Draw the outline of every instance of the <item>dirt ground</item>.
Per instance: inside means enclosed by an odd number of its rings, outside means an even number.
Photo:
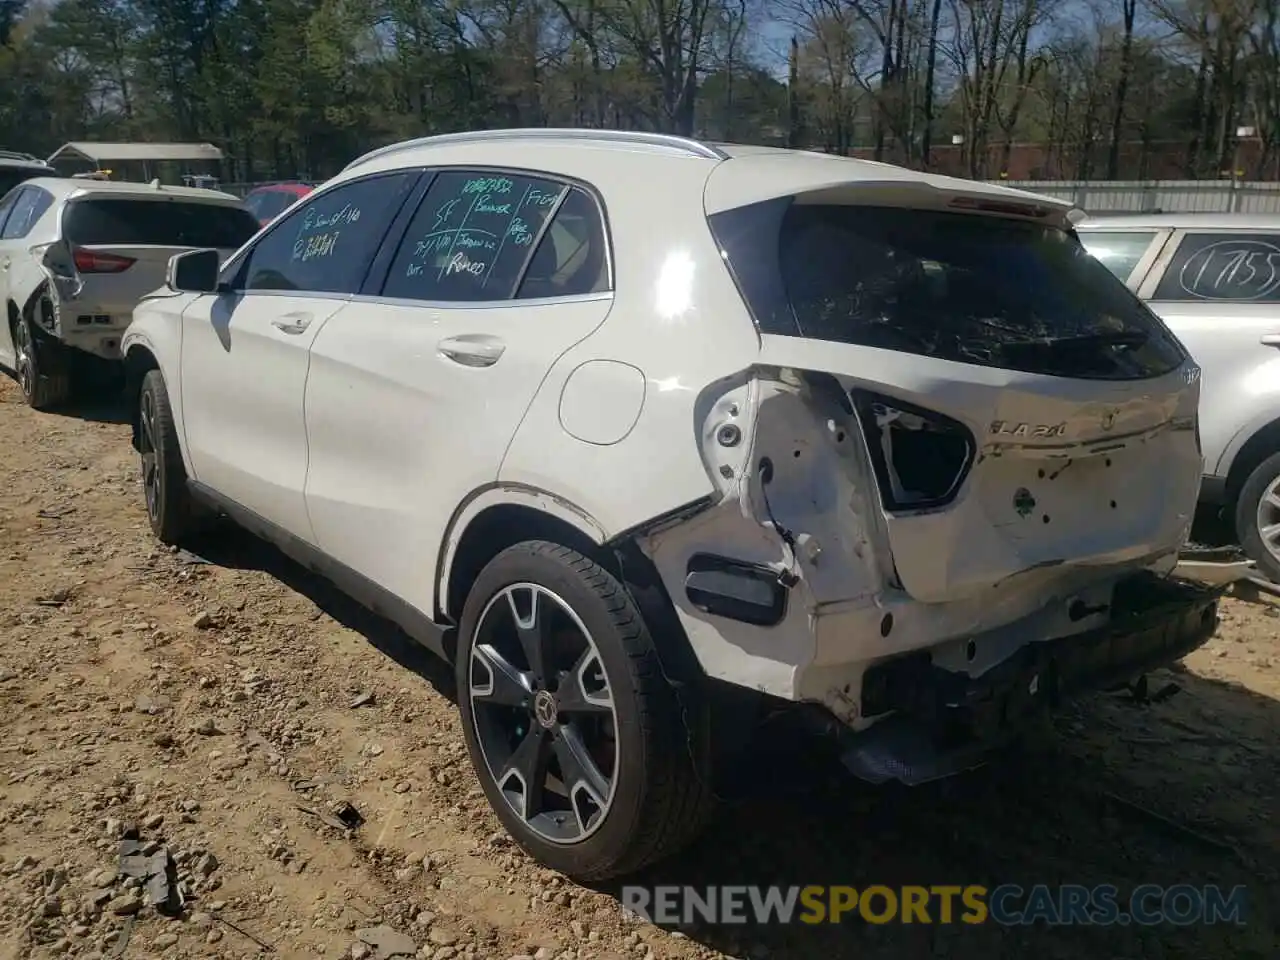
[[[469,769],[445,672],[405,639],[272,551],[234,531],[216,536],[195,555],[160,549],[149,535],[127,428],[112,404],[43,416],[24,407],[12,382],[0,380],[0,956],[249,957],[366,956],[355,931],[383,924],[410,938],[420,957],[579,960],[627,957],[888,958],[946,956],[978,958],[1258,958],[1275,956],[1280,905],[1280,740],[1280,605],[1226,599],[1220,635],[1178,669],[1151,677],[1154,689],[1175,681],[1181,692],[1155,705],[1113,695],[1094,697],[1064,714],[1044,749],[947,783],[914,790],[873,790],[853,784],[811,749],[762,744],[755,762],[761,787],[725,804],[704,840],[645,879],[654,884],[1114,884],[1124,891],[1142,883],[1247,885],[1251,910],[1245,926],[1062,928],[943,925],[661,929],[624,918],[615,890],[580,888],[533,864],[501,835]],[[137,881],[113,880],[122,832],[172,852],[188,902],[179,919],[138,907]],[[350,832],[336,829],[330,807],[341,800],[355,806],[365,822]]]

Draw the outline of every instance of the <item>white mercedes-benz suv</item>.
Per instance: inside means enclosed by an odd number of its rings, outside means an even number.
[[[216,251],[181,253],[170,262],[167,287],[140,304],[122,343],[138,396],[136,429],[149,519],[160,540],[175,543],[204,518],[223,513],[329,578],[455,665],[463,727],[479,781],[508,831],[541,862],[581,879],[623,875],[673,851],[697,833],[715,794],[713,772],[747,705],[766,711],[788,703],[841,740],[845,763],[865,780],[917,782],[972,766],[1032,716],[1078,690],[1123,684],[1202,645],[1217,624],[1216,594],[1170,577],[1191,521],[1202,466],[1197,427],[1198,370],[1163,324],[1077,241],[1064,205],[1011,190],[826,155],[603,130],[506,130],[435,137],[389,146],[359,158],[220,265]]]

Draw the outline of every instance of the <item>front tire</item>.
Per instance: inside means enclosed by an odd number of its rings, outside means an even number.
[[[1238,538],[1247,555],[1257,563],[1259,571],[1271,581],[1280,583],[1280,453],[1276,453],[1257,466],[1249,475],[1242,487],[1236,505],[1235,524]]]
[[[649,630],[626,590],[608,571],[574,549],[544,541],[527,541],[504,550],[481,571],[468,596],[461,619],[456,674],[463,730],[474,768],[489,801],[508,832],[534,859],[579,881],[597,881],[632,873],[677,851],[697,834],[711,806],[701,712],[666,680]]]
[[[187,479],[163,376],[159,370],[147,371],[142,381],[139,398],[137,443],[140,456],[146,508],[151,529],[158,540],[170,545],[176,544],[190,533],[196,511],[187,484]]]

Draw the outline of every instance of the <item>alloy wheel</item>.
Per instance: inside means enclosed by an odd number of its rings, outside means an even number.
[[[155,407],[153,395],[148,391],[144,391],[141,396],[139,421],[140,425],[139,442],[145,498],[149,517],[154,520],[158,515],[160,499],[160,474],[155,437]]]
[[[34,364],[33,347],[28,326],[25,321],[19,320],[14,326],[14,342],[16,357],[16,369],[20,386],[25,396],[29,397],[33,396],[36,385],[36,373]]]
[[[1266,488],[1258,504],[1256,522],[1262,544],[1271,556],[1280,562],[1280,477],[1276,477]]]
[[[603,823],[612,802],[617,775],[617,724],[612,694],[599,651],[586,626],[562,598],[536,583],[518,583],[507,586],[489,601],[478,620],[468,666],[468,699],[483,760],[503,799],[531,831],[550,843],[571,844],[585,839]]]

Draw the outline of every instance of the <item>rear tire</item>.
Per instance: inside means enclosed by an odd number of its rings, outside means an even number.
[[[29,309],[24,316],[14,321],[11,332],[15,351],[15,371],[25,401],[33,409],[40,411],[52,410],[66,402],[71,394],[70,379],[65,368],[65,347],[58,341],[39,330]]]
[[[1235,506],[1235,529],[1241,545],[1249,557],[1255,561],[1260,572],[1271,581],[1280,583],[1280,453],[1275,453],[1252,470],[1241,489]]]
[[[544,541],[526,541],[504,550],[480,572],[463,606],[455,671],[463,730],[473,765],[491,806],[511,836],[537,861],[580,881],[597,881],[629,874],[678,851],[698,833],[712,804],[703,712],[691,702],[688,688],[678,692],[665,677],[647,627],[628,593],[608,571],[574,549]]]
[[[197,512],[187,485],[187,479],[163,376],[158,369],[147,371],[142,381],[138,403],[138,448],[141,460],[143,487],[149,523],[155,536],[164,543],[174,545],[187,536],[193,528]]]

